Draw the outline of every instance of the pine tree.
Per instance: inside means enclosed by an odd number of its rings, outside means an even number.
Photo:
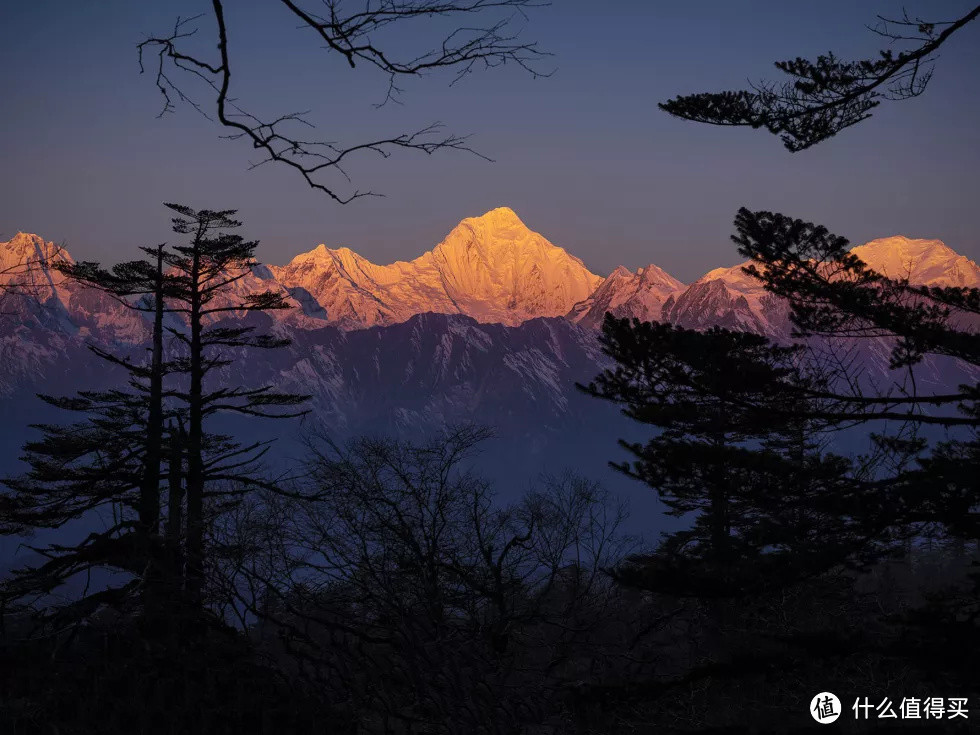
[[[873,479],[855,486],[850,504],[857,529],[856,548],[872,557],[901,540],[912,555],[921,542],[943,541],[974,568],[973,575],[953,577],[910,606],[906,615],[888,616],[890,644],[877,641],[872,655],[896,658],[899,669],[909,671],[911,663],[930,678],[966,692],[975,689],[973,670],[961,652],[980,646],[980,575],[975,573],[980,542],[980,404],[980,384],[974,378],[955,388],[928,391],[916,381],[916,370],[927,357],[940,364],[955,361],[972,373],[980,362],[980,288],[926,287],[876,272],[849,251],[848,241],[817,225],[780,214],[742,209],[736,217],[736,245],[753,263],[744,269],[770,292],[789,300],[796,337],[818,337],[837,344],[859,345],[862,339],[873,338],[891,345],[890,368],[908,371],[904,386],[873,385],[850,366],[844,364],[837,379],[805,391],[795,403],[786,406],[785,416],[803,428],[814,421],[868,430],[876,451],[893,459]],[[904,14],[900,20],[881,17],[875,31],[905,50],[884,50],[875,58],[846,61],[829,54],[812,61],[801,58],[776,64],[789,78],[785,84],[757,83],[752,89],[680,96],[659,106],[679,118],[719,125],[762,128],[780,136],[791,152],[812,147],[869,118],[881,101],[918,97],[928,85],[937,50],[980,17],[980,5],[954,19],[934,22]],[[929,447],[923,428],[942,430],[945,439]],[[895,437],[881,434],[881,427],[902,427]],[[765,529],[766,538],[779,539],[779,527]],[[883,610],[875,623],[886,622]]]
[[[619,442],[635,459],[612,466],[652,487],[674,517],[694,516],[689,528],[666,535],[654,554],[635,558],[619,575],[626,582],[660,592],[705,600],[744,596],[783,586],[844,561],[862,534],[853,517],[856,486],[863,481],[852,461],[822,450],[813,437],[825,427],[810,421],[801,425],[792,409],[820,380],[800,367],[800,347],[775,345],[763,336],[714,328],[704,332],[607,316],[600,343],[616,364],[583,389],[589,394],[620,404],[628,417],[659,430],[646,444]]]
[[[180,603],[197,619],[203,607],[206,526],[205,505],[209,493],[232,499],[258,487],[273,488],[262,476],[260,462],[269,442],[239,443],[230,437],[205,430],[205,419],[225,410],[253,416],[297,416],[304,396],[275,392],[270,385],[257,388],[216,384],[205,387],[208,374],[241,358],[240,349],[283,347],[288,340],[253,334],[255,328],[240,321],[250,313],[289,307],[281,294],[266,292],[236,298],[232,286],[252,270],[256,243],[216,231],[237,225],[229,212],[196,211],[177,205],[168,205],[182,216],[175,219],[175,232],[192,235],[190,245],[144,249],[151,258],[104,269],[95,263],[64,264],[58,267],[68,277],[106,293],[128,307],[152,317],[149,360],[89,345],[98,358],[123,371],[129,387],[81,392],[72,398],[42,397],[48,404],[86,416],[72,426],[41,425],[42,438],[24,445],[28,474],[3,481],[8,490],[0,500],[0,515],[5,533],[26,533],[41,529],[60,529],[73,522],[91,525],[99,518],[107,525],[74,544],[53,543],[34,549],[47,560],[20,570],[2,591],[15,610],[36,608],[47,621],[79,620],[106,603],[124,611],[140,607],[145,634],[165,636]],[[55,605],[50,594],[73,579],[93,574],[106,574],[65,605]]]
[[[4,496],[3,517],[12,530],[54,529],[95,514],[112,516],[115,522],[106,529],[92,533],[78,546],[54,544],[34,549],[48,560],[42,565],[23,570],[4,591],[21,600],[33,595],[44,596],[74,577],[100,569],[114,569],[134,576],[119,586],[110,586],[82,596],[60,611],[74,615],[85,613],[106,602],[126,604],[130,593],[140,589],[148,628],[162,615],[161,569],[159,565],[160,467],[163,421],[162,385],[168,367],[163,358],[163,312],[169,280],[163,270],[164,245],[143,249],[152,259],[126,262],[107,270],[94,263],[56,263],[51,265],[72,280],[100,290],[131,309],[152,314],[150,361],[135,361],[131,355],[117,355],[93,344],[88,347],[100,359],[123,370],[128,377],[129,390],[83,391],[73,398],[41,397],[52,406],[88,415],[88,419],[70,426],[41,425],[42,439],[25,444],[25,459],[32,468],[25,477],[4,481],[13,492]]]
[[[770,212],[753,212],[742,208],[735,221],[739,251],[756,262],[746,270],[760,280],[768,290],[788,300],[796,333],[804,337],[816,335],[837,339],[884,338],[891,346],[891,368],[910,372],[913,390],[844,389],[830,385],[820,396],[832,406],[824,415],[831,420],[872,427],[883,421],[900,422],[915,429],[926,426],[943,428],[947,439],[928,448],[923,440],[911,441],[902,449],[916,460],[899,464],[883,482],[889,486],[888,504],[882,507],[877,496],[863,499],[883,512],[874,534],[899,533],[913,540],[927,536],[944,540],[973,555],[971,563],[976,568],[975,550],[980,547],[980,486],[976,479],[980,470],[980,383],[973,381],[942,392],[918,391],[913,373],[926,357],[980,367],[980,289],[965,287],[927,287],[876,272],[850,252],[850,242],[823,227]],[[971,674],[947,653],[966,645],[980,645],[980,574],[973,573],[970,587],[954,583],[909,617],[914,626],[906,629],[901,655],[946,675],[959,671],[959,682],[968,681]],[[801,419],[808,413],[802,404],[795,409]],[[845,385],[861,385],[852,375]]]
[[[165,302],[173,281],[165,272],[164,264],[166,245],[160,244],[153,248],[140,248],[152,259],[132,261],[118,265],[110,270],[101,269],[97,263],[58,263],[54,267],[70,279],[108,294],[126,307],[152,315],[150,360],[146,370],[136,370],[129,359],[119,357],[94,345],[89,348],[104,361],[123,367],[130,373],[146,380],[130,381],[137,393],[133,396],[136,407],[146,411],[145,435],[138,503],[138,534],[146,564],[143,577],[143,610],[148,632],[159,628],[165,615],[166,600],[173,591],[165,589],[162,541],[160,534],[161,510],[161,469],[164,435],[163,381],[172,366],[164,361],[164,314],[168,311]]]
[[[226,317],[291,308],[281,292],[267,291],[236,298],[232,286],[251,273],[257,243],[224,231],[242,225],[232,218],[236,211],[195,210],[180,204],[166,204],[179,215],[173,219],[175,232],[190,236],[188,244],[176,246],[165,258],[176,287],[170,294],[170,310],[186,319],[186,328],[169,328],[169,332],[185,347],[180,369],[186,374],[186,384],[171,393],[186,408],[187,426],[184,439],[184,552],[186,601],[192,613],[204,605],[206,505],[208,483],[223,483],[226,488],[213,491],[226,498],[260,487],[272,487],[256,475],[258,464],[267,447],[267,441],[243,445],[225,436],[206,433],[205,419],[223,411],[247,416],[281,418],[302,416],[306,411],[289,410],[305,402],[308,396],[278,392],[268,385],[256,388],[222,385],[216,380],[209,388],[204,382],[215,371],[232,363],[229,351],[243,349],[276,349],[288,345],[290,340],[254,333],[255,327],[227,321]]]

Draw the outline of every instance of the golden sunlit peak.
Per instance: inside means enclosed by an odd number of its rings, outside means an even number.
[[[353,254],[353,252],[348,246],[342,246],[338,248],[331,248],[320,242],[314,249],[300,254],[296,257],[301,259],[313,257],[316,258],[321,258],[331,254]]]
[[[515,211],[509,207],[501,206],[491,210],[478,217],[470,218],[476,220],[495,224],[508,225],[525,225]]]
[[[929,285],[942,285],[975,287],[980,284],[980,268],[968,258],[957,253],[939,239],[919,239],[902,236],[893,236],[873,240],[864,245],[853,248],[851,252],[876,271],[892,278],[908,278],[914,283]]]

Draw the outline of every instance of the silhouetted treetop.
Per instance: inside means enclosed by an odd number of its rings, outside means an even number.
[[[716,125],[764,128],[780,137],[787,149],[794,152],[809,148],[870,117],[871,111],[884,100],[904,100],[921,95],[929,83],[938,50],[953,34],[980,16],[980,5],[958,19],[946,22],[932,22],[905,15],[896,21],[879,16],[880,24],[871,30],[891,41],[915,45],[906,51],[881,50],[876,57],[851,61],[840,59],[831,52],[812,61],[804,58],[776,62],[775,67],[790,78],[782,83],[766,81],[750,84],[751,89],[682,95],[658,105],[667,113],[688,120]]]

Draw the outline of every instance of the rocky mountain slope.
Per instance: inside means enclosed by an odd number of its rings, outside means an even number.
[[[615,269],[588,298],[574,305],[566,316],[572,322],[593,328],[599,328],[607,311],[618,317],[636,318],[645,321],[662,319],[662,306],[669,298],[684,291],[684,284],[655,265],[651,264],[634,273],[622,266]]]

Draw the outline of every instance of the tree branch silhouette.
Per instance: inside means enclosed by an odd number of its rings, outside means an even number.
[[[526,19],[525,10],[548,4],[534,0],[383,0],[379,3],[367,2],[361,12],[351,12],[341,0],[324,0],[320,13],[310,12],[291,0],[279,0],[286,9],[325,42],[327,49],[344,56],[351,69],[363,63],[387,74],[389,83],[384,103],[395,101],[402,90],[396,85],[399,77],[422,75],[445,67],[456,71],[454,83],[478,68],[488,69],[514,63],[536,77],[548,75],[534,68],[534,62],[545,55],[534,42],[522,42],[513,27],[515,15]],[[175,110],[178,103],[187,104],[209,119],[213,119],[202,105],[189,96],[173,72],[203,80],[215,94],[213,116],[220,125],[233,131],[226,138],[247,140],[265,156],[250,169],[270,162],[286,166],[298,173],[309,186],[341,204],[378,193],[354,188],[344,165],[356,154],[373,153],[388,159],[396,150],[412,150],[430,154],[444,150],[466,151],[491,161],[468,146],[468,137],[445,133],[443,123],[436,122],[411,132],[350,145],[324,140],[308,140],[292,132],[298,126],[315,127],[306,118],[307,112],[290,112],[270,120],[245,111],[231,95],[232,57],[223,1],[211,0],[217,31],[218,59],[209,61],[181,49],[198,30],[191,25],[204,15],[178,19],[170,35],[148,38],[137,45],[141,73],[146,72],[145,56],[154,56],[155,84],[165,101],[160,116]],[[495,11],[511,11],[511,15],[485,26],[459,26],[447,34],[436,47],[401,58],[375,43],[375,33],[391,26],[417,20],[465,18]],[[328,173],[338,173],[351,187],[345,191],[323,180]]]
[[[846,62],[829,52],[813,61],[801,58],[775,63],[776,68],[791,78],[782,84],[766,81],[750,84],[750,89],[715,93],[699,93],[679,96],[658,105],[665,112],[682,119],[715,125],[763,128],[780,137],[788,151],[798,152],[830,138],[845,129],[871,117],[871,111],[884,100],[902,100],[916,97],[924,92],[931,78],[938,50],[955,33],[980,16],[980,4],[957,20],[944,22],[931,22],[905,15],[900,19],[889,19],[879,16],[879,24],[870,30],[894,43],[917,43],[916,47],[896,54],[890,49],[880,50],[877,57]]]

